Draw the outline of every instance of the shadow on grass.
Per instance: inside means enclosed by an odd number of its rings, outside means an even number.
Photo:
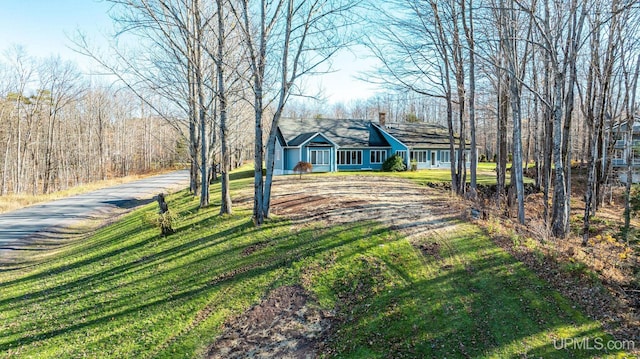
[[[419,265],[414,263],[417,259],[393,255],[378,257],[384,264],[365,257],[361,266],[346,275],[345,280],[336,282],[334,289],[340,299],[338,314],[340,323],[331,343],[332,351],[344,357],[528,357],[565,358],[571,348],[556,348],[564,338],[588,338],[592,344],[611,340],[598,323],[585,317],[573,304],[553,290],[513,257],[495,246],[487,238],[476,238],[472,235],[447,243],[448,239],[433,237],[425,240],[439,244],[439,253],[422,254]],[[570,350],[571,357],[584,358],[622,352],[618,350],[604,350]],[[417,268],[424,268],[424,275],[416,278]]]
[[[323,227],[311,223],[288,230],[289,221],[269,221],[261,228],[255,228],[245,211],[233,216],[217,216],[198,208],[192,197],[183,194],[171,202],[183,218],[173,236],[161,239],[154,228],[141,228],[134,215],[97,233],[93,243],[79,245],[48,265],[49,269],[0,284],[4,293],[14,293],[0,300],[0,311],[11,311],[0,318],[14,324],[0,335],[0,352],[26,346],[34,352],[75,340],[82,342],[83,347],[69,347],[65,353],[73,357],[115,331],[128,334],[103,343],[97,350],[113,354],[112,347],[126,348],[119,356],[145,355],[153,358],[174,342],[197,351],[199,340],[213,340],[211,331],[197,333],[198,327],[218,312],[227,317],[250,306],[277,284],[288,281],[297,282],[310,273],[325,281],[337,298],[339,320],[331,346],[344,357],[476,357],[480,356],[513,357],[519,354],[549,357],[567,357],[566,352],[556,350],[551,339],[562,336],[604,338],[601,330],[515,260],[477,232],[453,240],[421,233],[425,240],[440,243],[438,256],[430,256],[418,252],[397,234],[369,222]],[[571,352],[577,357],[592,357],[594,352]],[[147,342],[141,343],[137,330],[145,332]],[[447,225],[442,223],[422,223],[427,227]],[[218,329],[225,318],[221,317],[213,326]]]
[[[62,308],[54,313],[57,318],[40,319],[30,322],[37,328],[44,328],[35,332],[21,330],[19,325],[2,335],[14,339],[0,344],[0,350],[6,350],[60,336],[101,326],[114,321],[124,321],[123,326],[129,325],[127,318],[135,314],[146,313],[150,315],[167,306],[179,306],[198,297],[210,297],[224,286],[245,287],[246,283],[258,277],[268,277],[270,282],[277,280],[277,273],[288,270],[292,262],[351,244],[363,238],[341,238],[342,229],[320,231],[310,228],[294,234],[287,233],[268,239],[276,250],[257,255],[242,256],[242,252],[250,243],[233,243],[243,236],[260,230],[248,226],[248,221],[221,232],[163,250],[139,262],[134,261],[73,280],[62,285],[29,292],[17,297],[7,298],[0,303],[2,307],[24,308],[39,302],[45,307],[49,302],[64,301],[66,296],[77,301],[100,302],[100,311],[96,312],[94,306],[82,306],[76,309]],[[139,294],[141,302],[129,296],[127,289],[145,284],[145,291]],[[142,267],[162,267],[163,261],[167,269],[160,271],[144,271]],[[74,269],[82,271],[87,262],[82,261]],[[106,287],[100,291],[91,290],[99,283]],[[219,304],[223,305],[233,299],[224,297]],[[286,222],[271,224],[270,230]],[[95,298],[107,293],[105,300]],[[131,278],[126,281],[122,273],[126,273]],[[53,330],[49,324],[52,320],[56,323]],[[129,251],[134,246],[127,246]],[[181,256],[187,259],[180,261]],[[193,320],[204,320],[200,317]]]
[[[139,207],[154,202],[155,198],[140,199],[130,198],[132,199],[113,200],[103,201],[102,203],[124,209],[131,209]]]

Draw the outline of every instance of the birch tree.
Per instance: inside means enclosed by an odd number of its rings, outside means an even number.
[[[627,140],[625,144],[626,162],[626,167],[625,171],[626,177],[626,181],[624,195],[624,223],[623,232],[624,240],[628,242],[630,228],[631,212],[630,200],[631,194],[631,187],[633,180],[633,166],[635,158],[634,154],[640,152],[633,142],[633,130],[635,123],[635,118],[640,109],[636,101],[636,96],[638,85],[638,78],[640,71],[640,54],[636,60],[635,69],[632,74],[626,71],[630,67],[625,58],[622,60],[625,82],[625,96],[629,96],[625,110],[627,131],[625,137]]]
[[[588,65],[587,80],[580,92],[581,108],[586,120],[588,131],[588,167],[587,188],[585,194],[585,205],[582,230],[583,234],[583,246],[588,244],[590,229],[590,220],[596,213],[603,202],[605,187],[610,176],[615,143],[614,138],[624,135],[620,129],[625,125],[633,124],[633,116],[636,84],[633,61],[638,50],[637,29],[638,14],[633,9],[633,3],[615,0],[610,2],[596,2],[588,21],[590,30],[589,44],[591,57]]]
[[[182,133],[182,127],[176,118],[187,117],[188,134],[182,134],[188,139],[191,159],[190,169],[191,177],[190,189],[194,195],[200,194],[200,207],[209,205],[209,159],[208,152],[212,117],[211,108],[214,100],[212,74],[206,59],[206,51],[212,47],[206,42],[210,37],[206,35],[208,24],[213,17],[212,8],[208,2],[201,0],[108,0],[115,5],[112,15],[115,21],[121,28],[117,35],[126,43],[134,39],[138,41],[135,49],[112,46],[110,50],[116,61],[112,61],[91,46],[90,42],[82,35],[75,40],[77,51],[93,58],[109,73],[115,76],[156,114],[166,119],[174,128]],[[151,94],[173,104],[171,110],[167,113],[164,108],[151,101]],[[176,115],[176,110],[182,113]]]
[[[466,6],[466,0],[461,0],[461,10],[465,35],[469,52],[469,112],[470,144],[470,186],[471,196],[474,200],[477,195],[477,165],[478,159],[477,152],[476,129],[476,103],[475,99],[476,95],[476,62],[474,28],[474,5],[473,0],[469,0],[468,9],[468,18],[465,12]]]
[[[230,159],[230,155],[228,147],[227,105],[226,81],[225,76],[225,42],[227,35],[225,28],[225,24],[227,20],[225,16],[225,6],[222,0],[216,0],[217,18],[218,31],[217,34],[217,56],[215,60],[217,77],[217,97],[219,105],[220,127],[221,155],[222,159],[221,168],[221,203],[220,214],[231,214],[232,210],[232,204],[230,194],[229,181]]]
[[[51,192],[56,174],[54,173],[57,167],[55,161],[56,139],[60,138],[56,133],[56,129],[60,128],[58,121],[60,121],[65,108],[72,104],[73,101],[78,101],[82,90],[79,85],[80,73],[72,62],[63,62],[58,56],[47,60],[39,70],[40,87],[47,90],[50,94],[50,98],[45,115],[46,117],[46,135],[44,153],[43,186],[43,193],[47,193]],[[105,179],[103,162],[104,156],[100,156],[98,160],[100,165],[102,179]]]
[[[474,11],[472,1],[462,0],[460,1],[391,1],[374,7],[376,13],[383,14],[376,24],[377,31],[368,37],[366,43],[382,63],[382,67],[373,76],[373,80],[400,91],[408,91],[443,101],[446,107],[446,122],[449,134],[449,149],[451,161],[451,174],[452,192],[462,196],[466,191],[466,156],[467,122],[470,126],[472,135],[472,161],[476,166],[475,135],[475,64]],[[471,168],[472,188],[475,192],[475,168]],[[469,88],[467,88],[467,72],[469,80]]]
[[[518,220],[521,224],[525,224],[524,195],[522,129],[522,114],[521,107],[522,91],[525,71],[529,53],[529,41],[531,30],[531,26],[530,22],[525,31],[524,41],[520,41],[519,28],[522,20],[518,18],[515,8],[515,3],[512,1],[505,3],[500,2],[500,26],[503,30],[501,32],[504,37],[500,41],[505,60],[510,103],[512,112],[513,130],[512,135],[513,151],[512,174],[512,186],[516,191],[518,214]],[[522,42],[525,45],[519,46]]]
[[[279,120],[286,104],[300,77],[317,72],[320,65],[329,60],[334,53],[344,45],[344,30],[349,23],[348,12],[357,5],[357,1],[335,0],[280,0],[272,1],[262,0],[250,4],[248,0],[241,0],[239,6],[234,6],[233,10],[242,27],[250,70],[250,84],[253,95],[255,145],[254,150],[254,197],[253,216],[256,224],[260,226],[269,215],[271,191],[274,166],[276,133]],[[267,176],[262,177],[264,168]]]

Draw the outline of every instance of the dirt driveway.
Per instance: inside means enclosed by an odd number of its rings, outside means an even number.
[[[455,229],[455,221],[466,210],[460,201],[431,188],[419,186],[407,180],[387,177],[357,176],[334,177],[316,176],[283,176],[275,178],[272,195],[272,214],[290,218],[294,226],[312,222],[324,222],[328,224],[338,224],[373,220],[401,232],[412,241],[443,231]],[[313,305],[308,305],[309,295],[300,287],[278,287],[269,296],[240,316],[226,322],[224,332],[211,347],[208,358],[271,358],[315,358],[332,324],[331,314],[320,311]],[[234,200],[249,203],[252,199],[252,194],[249,190]]]
[[[396,178],[363,176],[329,177],[311,176],[300,178],[293,176],[275,178],[272,199],[272,210],[274,214],[286,216],[298,223],[322,221],[334,224],[373,220],[400,231],[410,238],[423,236],[431,231],[452,229],[452,219],[457,218],[464,210],[462,203],[453,197],[443,196],[442,192],[428,187],[421,187],[410,181]]]

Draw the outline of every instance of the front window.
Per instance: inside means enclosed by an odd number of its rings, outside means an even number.
[[[386,150],[371,150],[370,155],[370,163],[375,164],[383,163],[386,160],[387,152]]]
[[[328,150],[310,150],[310,161],[312,165],[329,165],[330,163],[330,151]]]
[[[410,155],[411,157],[411,161],[415,161],[419,163],[427,163],[428,159],[428,152],[426,151],[411,151]]]
[[[442,150],[440,155],[441,161],[446,163],[450,162],[450,152],[447,150]]]
[[[621,159],[625,158],[623,156],[623,151],[618,149],[614,151],[614,158],[617,159]]]
[[[362,165],[362,150],[338,150],[338,165]]]

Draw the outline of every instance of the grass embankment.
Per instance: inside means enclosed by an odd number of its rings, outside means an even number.
[[[100,230],[88,238],[54,251],[38,264],[24,268],[4,268],[0,273],[0,356],[51,358],[81,357],[120,358],[201,357],[220,331],[225,320],[249,308],[277,286],[298,283],[316,295],[318,306],[337,309],[337,322],[327,350],[343,357],[517,357],[526,354],[535,357],[587,357],[608,355],[606,351],[556,350],[561,338],[587,338],[591,342],[609,339],[596,322],[586,319],[572,304],[552,290],[473,225],[456,223],[456,230],[424,239],[422,252],[395,232],[368,222],[330,227],[316,224],[295,226],[283,219],[272,220],[259,229],[253,226],[248,209],[238,208],[232,216],[218,216],[218,204],[200,211],[197,200],[183,192],[167,197],[172,210],[180,216],[174,235],[163,239],[144,219],[157,210],[151,204]],[[231,185],[234,190],[251,185],[252,180],[237,174]],[[211,198],[218,200],[219,186],[213,186]]]

